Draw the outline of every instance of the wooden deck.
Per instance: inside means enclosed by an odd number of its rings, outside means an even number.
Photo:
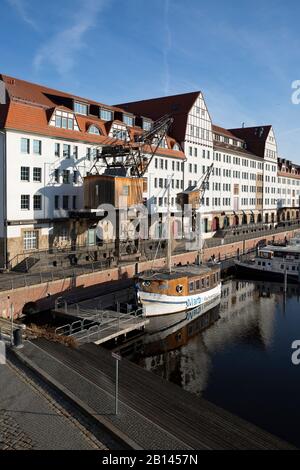
[[[245,450],[292,449],[293,447],[276,437],[201,398],[195,396],[130,362],[122,358],[119,369],[120,388],[119,392],[120,404],[120,416],[114,418],[114,425],[119,426],[142,448],[147,449],[235,449]],[[91,395],[94,402],[89,401],[89,406],[94,407],[96,413],[100,414],[103,403],[100,399],[100,391],[110,396],[113,404],[115,368],[115,364],[110,352],[92,344],[86,344],[77,349],[72,349],[40,339],[33,346],[27,353],[31,359],[39,361],[40,367],[46,367],[47,359],[38,356],[46,353],[53,374],[59,374],[60,380],[68,380],[68,387],[75,395],[79,380],[81,388],[87,386],[86,391],[80,390],[81,398]],[[73,373],[77,378],[73,383],[71,379]],[[64,372],[57,370],[64,365]],[[57,365],[53,369],[53,362],[57,361]],[[158,444],[158,435],[161,436]]]

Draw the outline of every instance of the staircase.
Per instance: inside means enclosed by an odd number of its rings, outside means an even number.
[[[16,265],[13,269],[15,271],[25,273],[29,272],[33,266],[35,266],[40,260],[41,259],[33,256],[30,256],[24,259]]]

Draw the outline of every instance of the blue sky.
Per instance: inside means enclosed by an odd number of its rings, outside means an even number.
[[[36,0],[1,0],[1,20],[0,37],[1,65],[0,72],[43,84],[111,104],[127,101],[197,90],[203,91],[214,123],[228,128],[241,126],[243,121],[247,125],[273,124],[277,137],[280,155],[300,163],[300,106],[292,103],[292,82],[300,79],[300,34],[299,30],[300,2],[295,0],[209,0],[58,0],[43,2]]]

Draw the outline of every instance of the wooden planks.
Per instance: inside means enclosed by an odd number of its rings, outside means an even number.
[[[119,394],[120,400],[132,408],[145,418],[171,434],[189,447],[196,449],[266,449],[288,449],[293,447],[274,436],[210,403],[193,395],[128,361],[123,359],[120,368],[120,389]],[[113,393],[114,373],[114,362],[110,352],[94,345],[85,345],[77,350],[68,349],[61,345],[39,340],[37,344],[45,350],[93,383],[103,387],[105,380],[112,384],[112,390],[107,390]],[[151,448],[151,436],[149,436],[149,448]]]

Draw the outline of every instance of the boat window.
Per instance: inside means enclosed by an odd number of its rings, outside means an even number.
[[[292,270],[295,271],[295,266],[292,266]]]
[[[284,269],[284,265],[282,263],[280,267],[282,269]]]
[[[266,266],[266,263],[264,262],[262,262],[262,266]]]
[[[205,285],[205,281],[203,277],[201,280],[202,287],[203,289]]]
[[[208,276],[206,279],[206,286],[209,287],[210,283],[210,279]]]
[[[261,266],[261,261],[258,261],[258,265]]]
[[[147,281],[149,280],[145,281],[144,280],[143,285],[145,287],[149,287],[151,285],[151,281]]]
[[[181,285],[177,285],[176,288],[177,293],[182,293],[183,291],[183,286]]]
[[[197,280],[196,283],[196,290],[199,290],[200,288],[200,280]]]
[[[192,282],[189,283],[189,288],[190,292],[194,290],[194,283]]]

